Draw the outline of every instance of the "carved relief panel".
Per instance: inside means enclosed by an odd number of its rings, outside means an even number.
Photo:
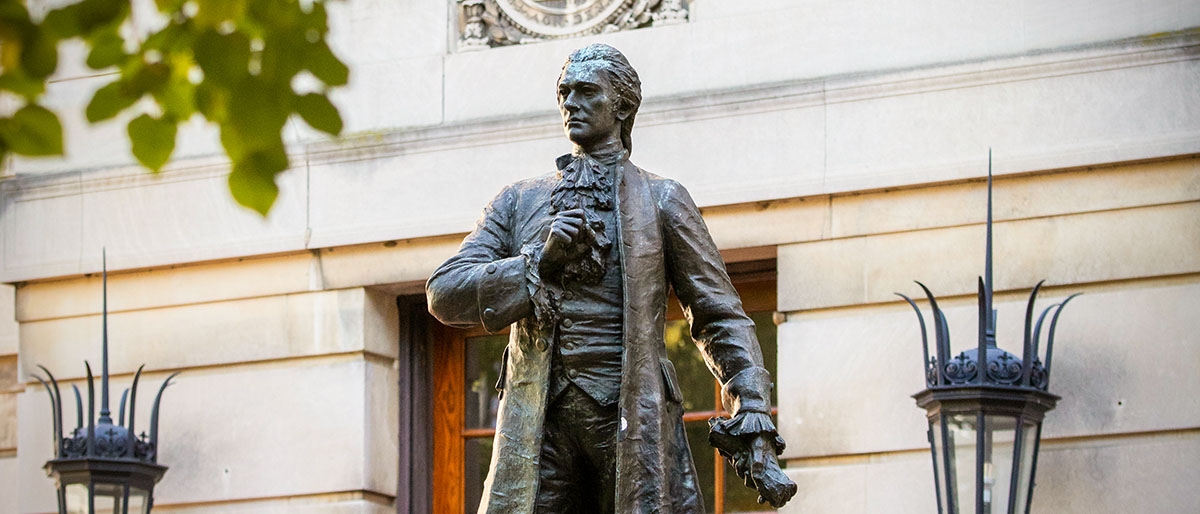
[[[468,50],[609,32],[685,22],[689,16],[685,0],[457,0],[460,31],[459,50]]]

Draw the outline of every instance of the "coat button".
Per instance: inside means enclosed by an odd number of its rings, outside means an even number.
[[[575,343],[570,341],[563,343],[563,348],[567,350],[571,350],[575,348]]]
[[[570,291],[567,291],[563,293],[563,298],[566,300],[570,300],[574,299],[574,293]]]
[[[577,378],[578,376],[578,371],[575,369],[569,369],[567,372],[568,377],[572,379]]]
[[[571,319],[567,318],[561,321],[561,325],[565,328],[570,328],[573,326],[573,322]]]
[[[486,321],[491,321],[495,316],[495,310],[492,308],[485,308],[482,314],[483,319]]]
[[[494,263],[490,263],[486,265],[485,270],[488,274],[494,274],[497,270],[497,265]]]
[[[541,338],[538,338],[535,343],[535,347],[540,351],[545,351],[548,347],[546,340]]]

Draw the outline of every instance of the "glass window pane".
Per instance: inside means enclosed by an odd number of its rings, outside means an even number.
[[[499,396],[495,386],[499,377],[503,352],[508,340],[508,335],[490,335],[466,339],[464,403],[464,418],[465,428],[495,428],[496,418]]]
[[[486,478],[492,456],[493,440],[492,436],[484,438],[473,438],[465,440],[464,449],[464,486],[465,506],[467,512],[474,512],[482,497],[483,491],[483,484]]]

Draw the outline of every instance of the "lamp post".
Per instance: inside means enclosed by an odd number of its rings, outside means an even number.
[[[43,385],[50,396],[53,420],[54,458],[44,465],[47,475],[54,478],[57,491],[58,513],[63,514],[111,514],[149,513],[153,504],[153,488],[168,468],[157,463],[158,423],[159,406],[163,392],[177,372],[169,376],[159,388],[151,410],[149,434],[135,435],[135,412],[138,382],[144,365],[137,370],[130,388],[124,391],[117,414],[119,419],[114,424],[109,407],[108,344],[107,329],[107,276],[105,263],[103,274],[102,349],[102,369],[99,418],[95,417],[95,396],[93,375],[89,364],[85,361],[87,384],[87,418],[83,416],[84,404],[78,387],[72,385],[76,402],[76,426],[64,438],[62,414],[63,400],[58,383],[48,369],[38,365],[47,377],[33,376]]]
[[[1059,397],[1048,392],[1055,331],[1061,310],[1077,294],[1047,308],[1034,320],[1034,304],[1042,282],[1034,286],[1027,305],[1021,358],[996,346],[996,312],[992,307],[992,189],[991,158],[989,150],[987,235],[984,277],[979,280],[979,329],[977,346],[952,357],[947,321],[934,296],[926,286],[918,282],[929,301],[933,314],[935,353],[931,358],[925,320],[913,299],[899,293],[917,313],[922,335],[926,389],[914,395],[917,405],[927,410],[938,510],[939,514],[962,514],[973,511],[977,514],[1028,514],[1031,502],[1044,414],[1055,408]],[[1043,362],[1038,355],[1043,323],[1052,310]]]

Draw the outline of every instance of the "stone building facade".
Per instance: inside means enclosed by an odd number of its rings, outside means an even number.
[[[938,292],[959,345],[973,339],[975,276],[982,273],[988,148],[994,152],[996,285],[1001,347],[1018,345],[1024,298],[1041,278],[1045,302],[1084,292],[1062,315],[1051,390],[1064,398],[1046,421],[1033,512],[1192,512],[1200,502],[1200,377],[1200,3],[1181,0],[842,2],[827,0],[592,2],[605,18],[580,34],[525,26],[504,7],[553,7],[556,2],[370,0],[330,4],[335,50],[352,68],[351,86],[337,95],[348,134],[333,142],[295,122],[286,131],[294,168],[282,175],[280,200],[266,219],[233,204],[226,187],[227,166],[212,131],[198,125],[182,131],[175,159],[156,177],[132,163],[121,122],[87,127],[82,108],[105,79],[64,64],[47,95],[68,132],[65,159],[9,161],[0,180],[0,331],[0,513],[52,512],[54,492],[41,467],[51,454],[49,404],[30,371],[43,364],[66,382],[81,383],[84,359],[99,361],[101,246],[108,249],[111,364],[115,384],[127,384],[143,361],[151,383],[183,370],[163,399],[161,461],[171,468],[156,490],[156,512],[384,513],[451,509],[429,492],[445,481],[432,440],[445,414],[436,370],[447,335],[421,316],[420,289],[433,268],[453,252],[488,200],[503,184],[551,170],[554,157],[570,149],[559,128],[553,85],[567,53],[597,40],[621,48],[642,76],[645,100],[634,130],[635,164],[688,185],[731,268],[759,269],[757,290],[776,322],[778,423],[789,444],[784,459],[801,492],[782,513],[936,513],[923,413],[909,396],[923,387],[918,328],[911,309],[892,293],[916,294],[915,278]]]

